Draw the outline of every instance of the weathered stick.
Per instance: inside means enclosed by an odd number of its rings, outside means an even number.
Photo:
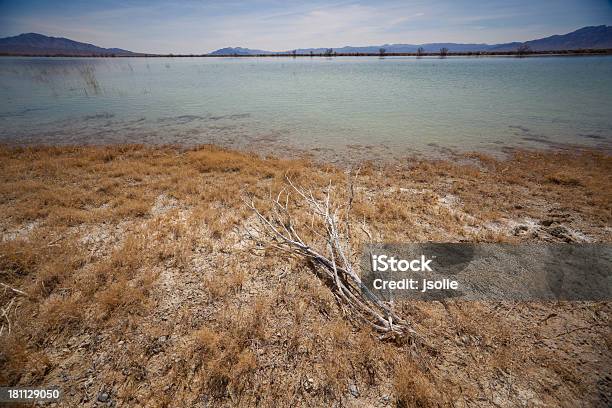
[[[310,190],[304,190],[296,185],[286,176],[287,187],[281,190],[275,199],[270,193],[269,201],[272,207],[267,217],[257,208],[253,199],[245,202],[256,215],[260,226],[254,228],[258,235],[255,239],[261,242],[264,236],[266,243],[274,247],[311,259],[316,268],[329,278],[328,284],[339,301],[347,307],[357,319],[367,323],[384,337],[389,337],[409,335],[415,337],[416,333],[405,320],[399,316],[384,302],[363,284],[360,277],[355,271],[351,262],[351,228],[349,214],[352,206],[354,190],[351,184],[348,203],[344,208],[344,222],[339,222],[342,218],[340,208],[334,206],[331,198],[332,186],[330,181],[323,199],[317,199]],[[323,241],[318,247],[305,241],[299,233],[289,207],[291,193],[295,193],[296,197],[306,204],[311,214],[311,224],[301,226]],[[322,231],[315,230],[314,226],[315,218],[323,223]],[[369,232],[362,227],[370,238]]]
[[[25,296],[28,296],[28,294],[18,289],[12,287],[8,285],[1,282],[0,281],[0,285],[4,287],[5,289],[9,289],[14,292]]]

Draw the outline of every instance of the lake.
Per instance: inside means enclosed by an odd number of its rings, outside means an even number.
[[[295,149],[322,154],[344,152],[374,156],[436,151],[447,149],[501,151],[507,147],[545,147],[575,144],[609,149],[612,144],[612,56],[586,56],[582,57],[451,57],[442,59],[433,57],[235,58],[0,58],[0,143],[175,143],[187,145],[209,143],[266,150]]]

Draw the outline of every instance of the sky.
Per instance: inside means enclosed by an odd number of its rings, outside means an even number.
[[[0,0],[0,37],[32,32],[90,43],[107,48],[116,47],[138,52],[161,53],[205,53],[224,47],[243,47],[273,51],[284,51],[298,48],[378,45],[397,43],[419,44],[432,42],[495,43],[522,41],[570,32],[583,26],[612,24],[612,0],[459,0],[437,1],[409,0],[328,1],[262,0],[60,0]]]

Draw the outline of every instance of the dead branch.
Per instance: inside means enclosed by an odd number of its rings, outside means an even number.
[[[271,208],[266,216],[256,206],[253,198],[244,201],[256,215],[259,222],[252,231],[248,231],[249,236],[262,244],[267,245],[310,259],[318,272],[327,278],[327,283],[340,303],[348,309],[353,317],[369,325],[384,337],[392,337],[405,336],[416,337],[416,333],[405,320],[399,316],[364,284],[352,265],[353,254],[351,250],[351,224],[349,216],[354,196],[352,181],[348,193],[348,203],[344,206],[335,206],[332,199],[333,185],[329,183],[322,198],[316,198],[312,191],[297,186],[286,176],[287,186],[274,198],[271,194],[268,198]],[[306,208],[310,216],[310,221],[298,226],[290,208],[291,203]],[[306,231],[322,243],[308,242],[302,238]],[[322,226],[316,230],[315,224],[318,220]],[[371,239],[371,235],[363,226],[362,228]],[[296,200],[292,202],[292,193]]]
[[[12,323],[9,316],[11,311],[11,308],[15,302],[15,301],[18,296],[13,296],[7,304],[0,308],[0,315],[6,320],[7,328],[7,334],[10,335],[12,328]],[[0,286],[4,288],[4,292],[8,291],[8,290],[22,296],[29,297],[29,295],[25,292],[10,286],[4,283],[0,282]],[[4,325],[4,321],[0,327],[0,337],[4,331],[5,323]]]
[[[18,289],[12,287],[4,283],[0,282],[0,286],[2,286],[6,289],[4,290],[8,289],[18,294],[28,297],[28,294]]]
[[[10,310],[15,298],[12,298],[8,305],[0,309],[0,312],[4,318],[5,318],[8,325],[8,335],[10,335],[12,326],[11,321],[9,317]],[[4,323],[0,328],[0,336],[4,330]]]

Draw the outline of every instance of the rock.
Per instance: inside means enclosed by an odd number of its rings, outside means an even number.
[[[556,226],[556,227],[549,229],[548,232],[552,235],[557,237],[561,237],[567,232],[565,228],[561,226]]]
[[[303,381],[302,385],[305,391],[309,392],[313,390],[314,386],[314,381],[312,378],[308,377]]]
[[[350,383],[348,388],[351,395],[356,398],[359,397],[359,391],[356,385],[352,383]]]
[[[108,393],[104,392],[100,392],[97,397],[97,401],[100,402],[104,403],[109,401],[110,400],[110,396]]]
[[[164,336],[160,336],[158,339],[159,342],[162,343],[166,342],[167,340],[167,336],[163,335]]]
[[[548,227],[552,225],[552,224],[556,222],[555,220],[551,219],[546,219],[548,220],[543,220],[539,223],[542,225],[546,227]]]
[[[524,225],[520,225],[516,227],[515,227],[513,231],[513,235],[517,236],[528,231],[528,227]]]
[[[568,230],[562,226],[555,226],[557,227],[550,228],[548,231],[549,234],[553,236],[563,240],[569,243],[574,241],[570,235],[569,234]]]

